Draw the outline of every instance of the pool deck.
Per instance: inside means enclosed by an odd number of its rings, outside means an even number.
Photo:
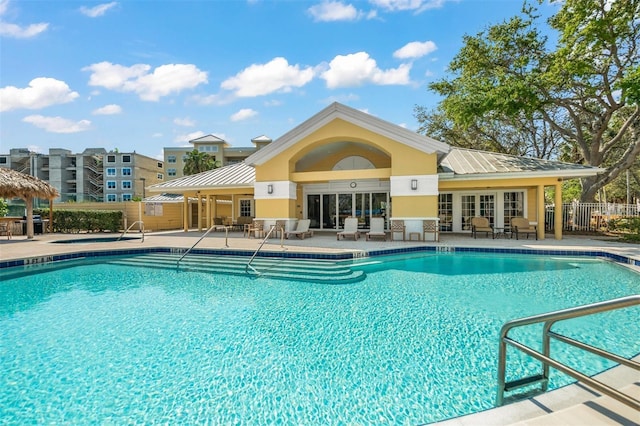
[[[475,414],[452,419],[438,424],[446,426],[493,425],[543,426],[552,425],[640,425],[640,413],[607,397],[603,397],[578,383],[527,400]],[[557,241],[551,237],[544,240],[472,238],[467,234],[443,234],[440,242],[366,240],[363,234],[359,240],[336,240],[336,232],[316,232],[312,238],[284,240],[274,238],[266,242],[262,250],[274,252],[326,253],[344,253],[388,249],[399,249],[420,246],[459,247],[524,250],[601,251],[620,255],[640,261],[640,245],[622,243],[608,237],[572,236]],[[53,241],[114,236],[107,234],[52,234],[36,235],[34,239],[28,240],[23,236],[14,236],[12,240],[0,239],[0,261],[22,259],[68,253],[160,247],[190,248],[204,232],[193,231],[189,232],[172,231],[147,233],[143,243],[139,239],[131,240],[74,244],[58,244]],[[253,251],[259,247],[262,240],[244,237],[241,232],[230,233],[226,239],[224,232],[212,232],[198,244],[197,248]],[[636,398],[640,398],[640,373],[624,367],[617,367],[600,374],[606,383]],[[630,267],[640,272],[639,266]],[[130,236],[141,236],[138,232]],[[635,360],[640,361],[640,355]]]

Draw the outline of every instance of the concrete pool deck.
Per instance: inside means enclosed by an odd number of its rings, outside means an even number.
[[[449,426],[486,425],[597,425],[640,425],[640,413],[607,397],[602,397],[578,383],[527,400],[475,414],[452,419],[438,424]],[[483,238],[473,239],[467,234],[443,234],[440,242],[398,241],[366,241],[363,234],[359,240],[336,240],[336,232],[316,232],[312,238],[284,240],[274,238],[265,243],[263,250],[275,252],[339,253],[426,246],[510,249],[580,251],[603,251],[624,256],[636,260],[640,260],[640,245],[622,243],[608,237],[574,236],[566,237],[562,240],[548,239],[537,241],[533,239],[524,240]],[[146,233],[144,243],[137,239],[119,241],[72,244],[59,244],[54,242],[61,240],[78,240],[109,236],[116,238],[116,234],[51,234],[37,235],[32,241],[23,236],[14,236],[12,240],[0,239],[0,261],[22,259],[68,253],[160,247],[190,248],[204,232],[193,231],[186,233],[181,231]],[[244,237],[241,232],[231,232],[226,240],[224,232],[212,232],[197,245],[198,249],[257,250],[262,240]],[[601,374],[604,382],[631,395],[636,399],[640,398],[640,373],[624,367],[617,367]],[[131,237],[140,237],[139,233],[133,232]],[[631,267],[640,272],[639,266]]]

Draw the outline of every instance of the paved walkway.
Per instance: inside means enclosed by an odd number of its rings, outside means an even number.
[[[341,253],[427,245],[434,246],[527,249],[550,250],[580,250],[607,251],[640,260],[640,245],[617,242],[615,238],[601,237],[574,236],[558,240],[548,238],[544,240],[524,239],[518,240],[506,238],[494,239],[481,237],[474,239],[464,234],[442,234],[440,242],[397,241],[365,240],[364,235],[358,240],[343,240],[337,241],[335,232],[316,232],[312,238],[282,240],[278,238],[271,238],[264,246],[263,250],[276,251]],[[145,234],[144,243],[138,239],[106,242],[93,242],[84,244],[59,244],[53,242],[61,240],[78,240],[119,236],[114,234],[52,234],[36,235],[32,241],[23,236],[14,236],[12,240],[0,239],[0,260],[8,260],[82,251],[90,251],[128,249],[140,247],[163,247],[186,248],[191,247],[203,233],[198,231],[184,232],[172,231]],[[256,250],[259,246],[262,240],[243,237],[242,232],[231,232],[226,239],[223,231],[211,233],[198,244],[198,248],[223,248],[243,250]],[[131,233],[131,237],[139,237],[140,233]]]

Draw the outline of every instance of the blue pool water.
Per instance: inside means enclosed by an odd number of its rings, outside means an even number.
[[[118,424],[148,423],[193,424],[413,424],[428,423],[493,407],[495,399],[498,337],[501,324],[517,317],[640,293],[639,274],[606,261],[527,256],[423,255],[419,256],[366,259],[356,267],[366,271],[366,280],[344,285],[322,285],[314,283],[109,265],[104,262],[89,264],[67,262],[67,267],[4,280],[0,285],[0,418],[3,424],[83,423]],[[557,329],[627,357],[637,354],[640,347],[639,310],[632,308],[559,324]],[[561,346],[552,346],[552,352],[591,375],[612,365],[599,360],[581,357]],[[537,371],[537,364],[528,358],[512,356],[508,368],[510,375]],[[538,329],[520,331],[516,336],[537,348]],[[564,386],[571,380],[552,370],[552,387]]]

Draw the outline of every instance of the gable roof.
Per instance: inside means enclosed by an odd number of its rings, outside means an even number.
[[[482,178],[489,179],[534,177],[545,177],[543,176],[570,178],[593,176],[605,170],[597,167],[526,157],[522,157],[498,153],[452,147],[450,151],[440,163],[440,179],[478,179]]]
[[[193,144],[198,143],[224,143],[226,146],[227,142],[226,141],[214,135],[210,134],[193,139],[188,142]]]
[[[226,188],[253,188],[255,180],[255,169],[242,162],[191,175],[178,178],[148,187],[149,192],[170,192],[183,190],[186,191],[205,189]]]
[[[389,138],[426,153],[437,153],[440,158],[450,150],[449,145],[378,118],[371,115],[336,102],[330,105],[324,109],[257,152],[248,157],[245,162],[251,166],[261,165],[278,155],[305,137],[336,119],[341,119],[355,125]]]

